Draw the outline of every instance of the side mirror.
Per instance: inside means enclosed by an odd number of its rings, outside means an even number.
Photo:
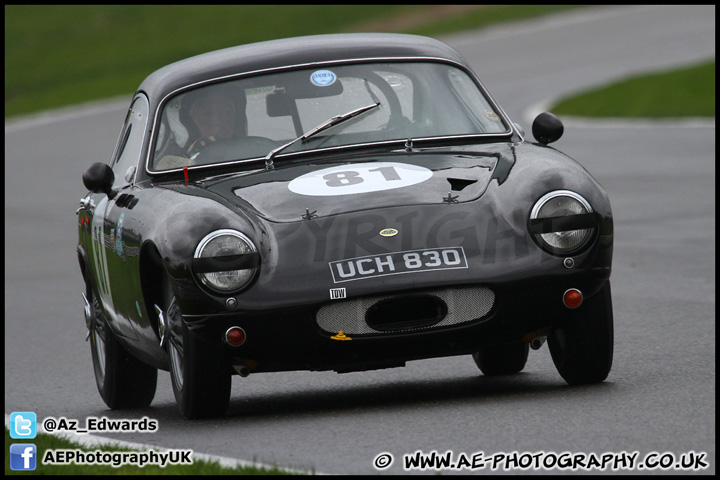
[[[83,174],[83,183],[87,189],[95,193],[104,193],[112,198],[113,194],[112,186],[114,182],[114,174],[111,168],[107,164],[98,162],[91,165]]]
[[[538,115],[535,119],[532,125],[532,131],[533,135],[538,142],[545,145],[557,141],[562,135],[564,131],[563,123],[554,115],[548,112],[545,112]]]

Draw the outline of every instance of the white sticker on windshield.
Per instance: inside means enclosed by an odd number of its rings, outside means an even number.
[[[288,186],[289,190],[300,195],[315,196],[325,196],[359,194],[395,189],[410,186],[426,181],[432,177],[433,172],[425,167],[400,163],[384,162],[345,165],[318,170],[301,176],[291,181]]]
[[[323,87],[331,85],[335,82],[337,78],[335,74],[331,71],[327,70],[319,70],[311,74],[310,78],[312,83],[317,86]]]

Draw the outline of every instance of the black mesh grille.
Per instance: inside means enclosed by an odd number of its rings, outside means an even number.
[[[388,295],[368,297],[334,302],[321,307],[316,318],[317,325],[324,331],[333,334],[342,331],[347,335],[368,335],[392,332],[407,332],[456,325],[479,319],[487,315],[493,307],[495,296],[491,289],[480,287],[465,287],[434,290],[404,295]],[[381,329],[374,328],[366,321],[368,309],[378,310],[388,304],[395,308],[401,307],[403,301],[418,298],[435,298],[438,306],[442,305],[443,315],[429,311],[415,318],[407,316],[398,319],[394,325],[392,321],[383,321],[382,325],[370,317],[373,324]],[[409,315],[415,315],[412,311]]]

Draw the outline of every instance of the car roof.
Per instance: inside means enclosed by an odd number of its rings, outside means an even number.
[[[467,62],[453,49],[444,43],[432,38],[414,35],[382,33],[356,33],[321,35],[280,39],[232,47],[191,57],[166,66],[154,72],[143,81],[138,90],[146,93],[154,106],[167,95],[183,87],[218,78],[252,72],[290,66],[339,61],[379,58],[433,58],[447,60],[467,66]]]

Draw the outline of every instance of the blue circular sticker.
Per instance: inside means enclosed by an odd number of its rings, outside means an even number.
[[[311,75],[310,79],[313,84],[322,87],[331,85],[335,82],[337,78],[335,74],[328,70],[318,70]]]

